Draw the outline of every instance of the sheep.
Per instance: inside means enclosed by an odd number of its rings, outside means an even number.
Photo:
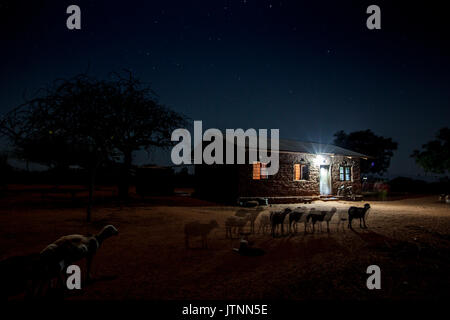
[[[330,231],[329,224],[332,218],[335,214],[337,212],[337,208],[333,207],[332,207],[330,211],[327,212],[323,220],[327,225],[327,232],[329,233]]]
[[[289,215],[289,233],[291,232],[291,228],[294,228],[294,232],[298,231],[297,230],[297,223],[299,223],[303,215],[305,215],[307,209],[304,207],[299,207],[290,212]]]
[[[308,222],[307,217],[308,219],[308,214],[304,213],[299,220],[299,221],[295,223],[295,227],[297,224],[304,223],[304,233],[308,232],[307,231]],[[314,210],[316,209],[312,208],[311,207],[310,212],[314,212]]]
[[[326,211],[319,211],[314,208],[311,208],[310,211],[311,212],[307,214],[305,226],[305,232],[306,230],[306,225],[311,222],[312,226],[312,231],[314,234],[315,230],[315,225],[317,221],[322,220],[323,222],[323,219],[326,213]]]
[[[284,222],[286,215],[290,213],[292,211],[290,208],[286,208],[282,211],[278,212],[271,212],[270,215],[270,219],[272,232],[272,236],[275,237],[277,226],[280,225],[281,229],[281,235],[283,235],[284,231]]]
[[[339,211],[338,213],[337,211],[337,216],[338,220],[337,225],[337,231],[339,231],[339,228],[342,223],[342,227],[344,231],[345,229],[345,221],[349,220],[348,219],[348,216],[346,211]]]
[[[263,235],[264,233],[265,235],[266,229],[270,227],[270,218],[269,214],[271,213],[264,213],[260,215],[259,225],[258,232],[259,234],[262,230]]]
[[[93,259],[97,251],[106,239],[118,234],[118,230],[112,225],[106,225],[97,235],[82,235],[76,234],[64,236],[60,238],[42,250],[40,254],[50,260],[59,260],[59,263],[64,271],[70,265],[86,257],[86,279],[89,283],[92,279],[90,272]]]
[[[251,212],[249,217],[251,229],[252,234],[253,233],[255,233],[255,222],[258,217],[263,210],[264,209],[257,209],[259,210],[253,211]]]
[[[247,217],[250,222],[250,229],[251,233],[255,233],[255,222],[257,218],[259,215],[263,210],[262,208],[258,208],[254,210],[238,210],[235,215],[237,217]]]
[[[85,245],[81,245],[79,249],[74,246],[62,245],[59,246],[53,243],[39,253],[40,258],[38,266],[35,269],[31,289],[26,296],[31,297],[48,296],[54,289],[58,289],[59,294],[58,298],[64,298],[65,278],[65,272],[70,263],[71,259],[79,255],[78,251],[84,254],[88,254],[88,250]]]
[[[239,217],[235,216],[231,216],[226,219],[225,224],[226,234],[226,238],[232,238],[232,232],[234,228],[235,233],[239,232],[240,233],[245,226],[249,220],[249,216]]]
[[[219,226],[216,220],[212,220],[208,223],[201,223],[197,221],[192,222],[185,224],[184,230],[185,234],[185,243],[186,249],[189,249],[189,237],[194,236],[200,236],[202,239],[202,248],[207,248],[207,236],[214,228],[218,228]]]
[[[327,224],[327,232],[330,232],[329,225],[329,223],[335,213],[336,213],[337,209],[334,207],[329,211],[320,211],[320,213],[310,213],[307,218],[308,222],[311,219],[313,227],[313,233],[315,230],[315,225],[318,221],[319,223],[320,229],[322,232],[322,222],[326,222]]]
[[[370,204],[366,203],[363,208],[351,206],[348,210],[348,228],[352,229],[352,220],[356,218],[359,218],[360,222],[360,228],[367,228],[366,222],[365,221],[370,209]],[[361,221],[363,222],[363,226],[361,225]]]

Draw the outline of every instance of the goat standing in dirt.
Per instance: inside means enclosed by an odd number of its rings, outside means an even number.
[[[225,222],[226,238],[232,238],[232,232],[237,233],[241,233],[243,228],[244,228],[247,223],[250,217],[246,215],[242,217],[234,216],[228,217]]]
[[[51,260],[54,259],[59,259],[59,263],[62,267],[64,273],[68,266],[86,257],[86,279],[88,283],[91,279],[91,274],[90,274],[92,262],[95,255],[104,241],[109,238],[118,234],[118,230],[112,225],[106,225],[97,235],[84,235],[74,234],[61,237],[41,251],[41,256]]]
[[[337,226],[337,230],[338,232],[340,227],[342,224],[342,229],[345,233],[345,224],[347,223],[348,217],[348,213],[345,211],[339,210],[341,211],[337,212],[337,220],[338,218]]]
[[[348,213],[348,228],[352,229],[352,220],[355,219],[359,218],[360,222],[360,228],[367,228],[366,221],[365,221],[368,215],[370,208],[370,204],[366,203],[363,208],[353,206],[349,208]],[[363,227],[361,223],[361,222],[363,222]]]
[[[302,221],[302,217],[306,214],[307,209],[304,207],[299,207],[290,212],[289,215],[289,233],[291,233],[291,229],[294,229],[295,234],[297,231],[297,224],[301,222]]]
[[[277,226],[281,226],[281,235],[283,235],[284,231],[284,221],[287,214],[289,214],[292,210],[289,208],[287,208],[280,212],[271,212],[270,217],[271,226],[272,230],[272,236],[275,237]]]
[[[238,210],[235,215],[236,217],[247,218],[250,223],[250,229],[251,233],[255,233],[255,222],[259,215],[263,210],[262,208],[257,208],[254,210]]]
[[[217,221],[213,220],[206,224],[205,223],[201,223],[197,221],[191,222],[186,224],[184,229],[185,235],[185,245],[188,250],[189,247],[189,237],[196,236],[200,236],[202,239],[202,248],[207,248],[207,237],[210,232],[215,228],[219,227]]]
[[[329,225],[329,223],[334,214],[335,214],[337,210],[334,206],[330,211],[321,211],[317,213],[311,213],[309,214],[307,219],[309,222],[310,218],[313,226],[313,234],[315,230],[315,225],[318,221],[319,223],[320,229],[322,232],[322,222],[326,222],[327,224],[327,232],[330,232]]]
[[[270,213],[268,212],[263,212],[260,216],[259,222],[258,233],[266,234],[264,233],[267,231],[265,230],[270,228]]]

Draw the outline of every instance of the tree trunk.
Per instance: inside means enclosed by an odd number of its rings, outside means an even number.
[[[127,201],[129,197],[130,175],[130,173],[132,162],[132,152],[131,150],[127,150],[125,151],[124,152],[124,161],[122,166],[121,175],[119,183],[119,197],[122,201],[123,200]]]
[[[95,184],[95,174],[96,172],[95,168],[90,168],[89,172],[90,178],[88,190],[89,190],[88,202],[87,211],[87,222],[90,222],[91,220],[91,215],[93,204],[93,196]]]

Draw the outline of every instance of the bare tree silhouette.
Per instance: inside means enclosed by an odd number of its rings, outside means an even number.
[[[151,88],[134,78],[129,71],[126,78],[117,73],[109,80],[98,80],[83,74],[64,80],[58,80],[38,93],[37,97],[29,100],[12,110],[0,119],[0,132],[12,142],[16,153],[23,159],[46,165],[52,168],[59,166],[79,165],[89,171],[89,200],[87,210],[87,221],[91,220],[91,214],[96,171],[101,164],[107,160],[123,160],[123,174],[120,182],[121,196],[125,199],[128,195],[128,176],[132,163],[132,151],[153,146],[166,146],[170,144],[170,134],[172,129],[184,124],[184,117],[157,102]]]
[[[119,194],[120,198],[126,200],[129,193],[129,181],[130,171],[132,164],[132,152],[139,150],[147,150],[151,147],[167,147],[171,145],[171,132],[175,129],[185,125],[185,117],[178,113],[173,111],[167,107],[158,103],[156,95],[149,86],[134,77],[130,71],[126,71],[125,75],[113,73],[115,94],[111,101],[109,114],[110,120],[115,132],[113,142],[114,147],[118,150],[123,159],[122,168],[122,172],[119,187]]]

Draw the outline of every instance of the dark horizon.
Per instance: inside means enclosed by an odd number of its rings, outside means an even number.
[[[438,129],[449,125],[450,108],[448,32],[445,27],[446,20],[444,8],[415,6],[403,1],[394,5],[385,1],[377,1],[382,13],[382,30],[366,29],[366,8],[371,2],[363,1],[356,5],[345,3],[300,3],[292,1],[263,1],[241,0],[191,3],[175,1],[136,2],[126,5],[102,1],[76,1],[82,12],[82,30],[70,31],[65,26],[67,6],[74,3],[67,1],[5,1],[1,6],[2,70],[0,81],[0,114],[4,113],[23,102],[23,92],[29,94],[59,78],[66,78],[85,71],[96,77],[106,77],[109,72],[130,69],[144,81],[151,83],[163,103],[195,120],[202,120],[205,128],[280,128],[280,138],[332,143],[334,133],[340,130],[348,132],[370,129],[379,135],[392,138],[400,144],[393,156],[388,176],[404,175],[424,178],[423,172],[410,157],[411,152],[433,138]],[[137,162],[148,162],[145,153],[137,155]],[[151,162],[165,161],[163,156],[152,156]]]

